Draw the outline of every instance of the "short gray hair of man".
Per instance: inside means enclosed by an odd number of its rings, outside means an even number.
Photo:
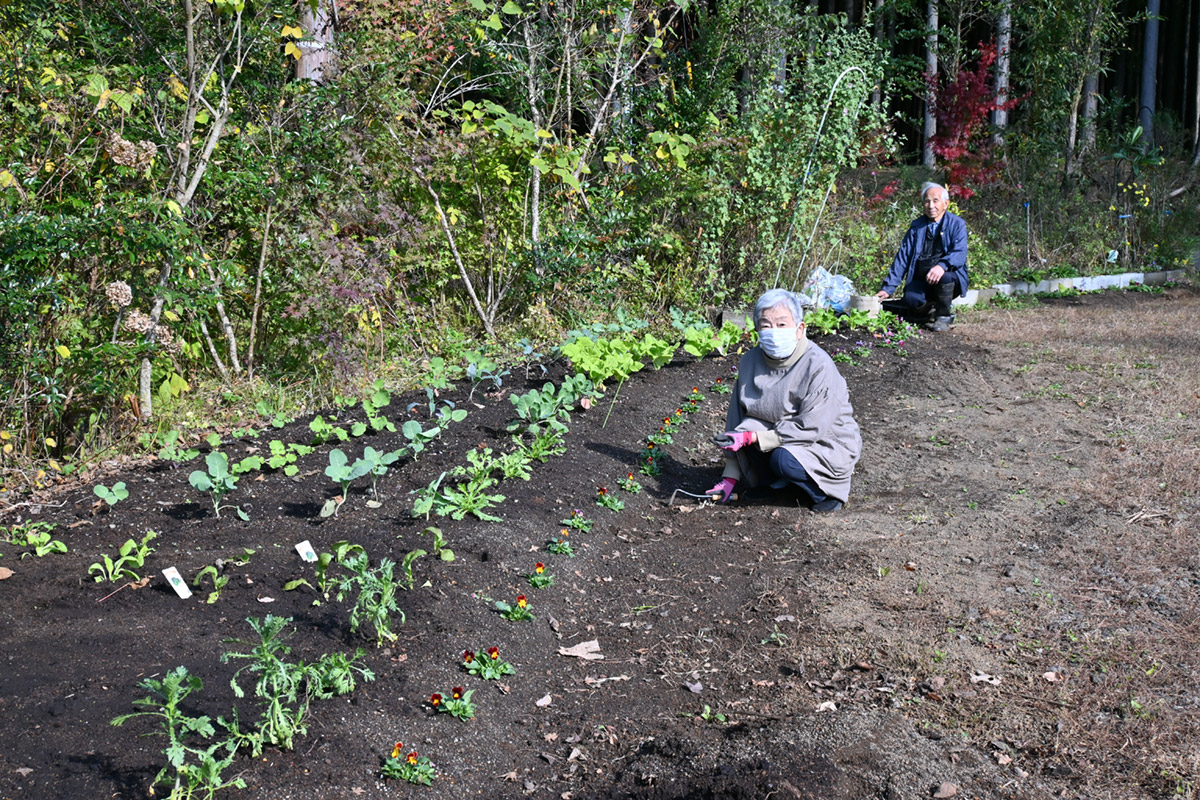
[[[943,200],[949,201],[949,194],[947,189],[940,184],[933,182],[926,182],[921,185],[920,197],[923,201],[929,189],[936,189],[940,190]]]
[[[755,305],[753,316],[756,327],[763,313],[778,306],[786,306],[791,313],[798,326],[803,320],[803,310],[799,299],[794,293],[780,288],[769,290],[760,296]]]

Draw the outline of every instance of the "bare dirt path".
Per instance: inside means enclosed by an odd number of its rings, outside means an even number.
[[[503,523],[440,521],[458,559],[417,561],[415,589],[401,594],[400,640],[365,656],[377,679],[344,698],[317,703],[293,752],[271,748],[233,765],[249,785],[222,796],[266,798],[389,797],[921,798],[926,797],[1194,797],[1200,774],[1200,680],[1197,675],[1200,490],[1200,297],[1178,288],[1165,294],[1112,293],[967,316],[949,335],[914,340],[903,355],[880,349],[844,368],[866,444],[849,506],[840,513],[815,517],[789,497],[669,510],[664,502],[674,488],[707,489],[719,470],[709,437],[722,423],[724,398],[707,391],[731,360],[681,361],[628,382],[602,429],[608,405],[574,417],[566,454],[537,469],[529,482],[504,481]],[[132,496],[111,510],[93,514],[90,487],[57,493],[35,511],[71,549],[64,555],[19,560],[20,548],[0,544],[11,578],[0,583],[0,725],[0,798],[144,797],[162,756],[148,724],[107,725],[144,694],[135,683],[183,663],[206,682],[192,709],[216,717],[237,702],[247,720],[253,703],[232,696],[226,640],[250,635],[244,618],[272,613],[295,619],[294,654],[306,659],[364,644],[349,634],[346,607],[282,585],[312,574],[290,547],[306,538],[320,551],[345,538],[362,544],[374,560],[430,546],[407,496],[480,445],[502,447],[508,397],[494,397],[417,460],[386,478],[384,506],[372,510],[358,489],[336,518],[320,521],[316,511],[334,489],[322,473],[329,445],[314,453],[295,482],[271,473],[238,489],[253,521],[213,518],[180,470],[159,464],[126,473]],[[112,589],[87,579],[87,565],[149,527],[161,534],[151,572],[176,563],[186,577],[249,546],[257,551],[214,604],[177,600],[162,581],[97,602]],[[595,493],[634,469],[644,440],[696,385],[709,396],[662,454],[663,471],[618,514],[595,506]],[[440,777],[431,789],[379,782],[378,767],[398,739],[436,761]],[[460,670],[461,652],[495,644],[518,670],[500,682],[479,682]],[[428,696],[460,684],[476,690],[478,716],[465,723],[432,712]],[[574,533],[575,559],[544,552],[574,507],[596,522],[590,533]],[[537,620],[518,624],[499,618],[490,601],[527,593]],[[556,574],[555,586],[533,591],[523,578],[540,559]],[[558,650],[594,639],[604,660],[564,657]],[[284,433],[299,441],[308,431],[299,423]]]

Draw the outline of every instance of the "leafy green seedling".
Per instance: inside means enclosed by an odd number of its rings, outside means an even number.
[[[226,739],[207,746],[196,746],[191,743],[197,736],[207,741],[216,733],[208,716],[192,717],[186,715],[179,706],[189,695],[202,689],[202,681],[198,676],[190,675],[185,667],[180,666],[167,673],[161,681],[151,678],[144,679],[138,686],[150,692],[151,696],[133,701],[134,705],[147,710],[119,716],[110,721],[113,726],[121,726],[128,720],[139,717],[159,719],[159,729],[149,734],[167,737],[167,745],[164,752],[168,762],[155,777],[154,785],[174,785],[170,798],[212,797],[216,791],[226,788],[245,788],[244,780],[240,776],[226,782],[220,774],[232,764],[237,746],[235,741]]]
[[[222,591],[229,581],[229,576],[225,575],[221,575],[215,565],[209,565],[200,571],[193,580],[193,586],[199,588],[205,576],[211,576],[213,586],[213,590],[209,595],[206,602],[213,605],[219,598]]]
[[[313,444],[318,445],[323,444],[335,438],[341,441],[347,441],[349,437],[349,433],[343,428],[334,426],[325,420],[322,416],[318,415],[310,423],[310,428],[314,435]]]
[[[395,563],[389,559],[382,559],[376,569],[369,568],[369,561],[365,553],[360,552],[338,562],[352,575],[341,580],[337,588],[337,599],[339,603],[352,594],[357,595],[350,616],[351,632],[357,632],[364,623],[370,624],[374,630],[377,647],[396,640],[399,636],[391,630],[391,613],[399,613],[401,622],[406,620],[396,601],[396,591],[402,587],[394,575]]]
[[[720,341],[710,326],[702,327],[689,327],[684,330],[684,351],[701,360],[720,345]]]
[[[366,445],[362,459],[355,463],[355,467],[364,464],[367,468],[366,474],[370,476],[372,495],[375,499],[374,503],[368,503],[374,507],[379,507],[379,494],[377,488],[378,479],[387,473],[388,467],[400,459],[407,451],[403,449],[385,453],[376,450],[372,447]]]
[[[114,559],[106,554],[101,555],[102,561],[91,564],[88,570],[89,574],[97,573],[94,578],[95,582],[107,581],[113,583],[124,581],[141,581],[140,575],[134,570],[140,570],[144,566],[145,560],[155,550],[148,544],[159,535],[151,529],[143,537],[140,543],[131,538],[121,546],[118,557]]]
[[[94,494],[106,503],[110,507],[129,496],[129,492],[124,482],[117,482],[110,488],[102,484],[95,486],[93,490]]]
[[[455,555],[453,551],[446,547],[447,541],[444,537],[440,528],[433,526],[429,526],[420,533],[424,534],[427,533],[432,535],[433,539],[433,551],[436,557],[445,562],[451,562],[455,560]]]
[[[436,499],[439,495],[439,486],[448,473],[444,471],[426,487],[412,491],[417,495],[412,512],[412,517],[424,517],[427,521],[434,507]]]
[[[22,559],[30,555],[40,558],[53,553],[68,553],[68,547],[61,541],[53,539],[50,530],[36,530],[28,530],[24,535],[25,540],[22,545],[34,548],[30,551],[22,554]]]
[[[329,464],[324,471],[326,475],[341,487],[342,493],[340,498],[329,498],[320,511],[322,517],[327,517],[336,514],[341,505],[347,499],[349,487],[353,481],[367,474],[372,465],[360,459],[351,464],[343,451],[335,448],[329,453]]]
[[[371,671],[352,663],[364,654],[360,649],[349,659],[343,654],[326,655],[314,663],[288,661],[291,650],[286,643],[285,629],[292,623],[292,619],[269,615],[264,619],[247,618],[248,622],[257,635],[257,639],[225,641],[242,646],[249,652],[228,651],[220,657],[226,663],[234,659],[247,661],[234,675],[230,685],[238,698],[244,697],[246,693],[237,680],[245,671],[257,675],[253,696],[260,699],[261,716],[256,730],[245,733],[238,732],[236,714],[232,724],[221,720],[239,743],[247,746],[255,757],[261,754],[264,743],[287,749],[292,749],[295,736],[307,733],[305,724],[311,699],[327,699],[353,691],[356,685],[355,672],[368,682],[375,678]]]
[[[250,456],[236,463],[231,466],[231,472],[235,475],[241,475],[250,472],[260,470],[266,462],[262,457],[256,455]]]
[[[190,484],[200,492],[211,494],[215,513],[218,519],[223,508],[233,508],[241,519],[249,520],[248,516],[239,506],[225,505],[221,503],[222,498],[237,487],[238,476],[231,473],[227,456],[219,451],[213,451],[206,456],[207,473],[200,470],[193,471],[189,478]]]
[[[181,433],[177,430],[172,430],[165,433],[161,439],[163,445],[158,454],[159,458],[181,463],[192,460],[201,453],[197,448],[181,448],[178,443]]]
[[[640,342],[636,343],[641,354],[650,358],[652,366],[656,369],[660,369],[672,360],[675,352],[675,345],[650,333],[646,333]]]
[[[367,419],[367,423],[358,423],[351,429],[355,436],[359,436],[366,432],[368,426],[376,433],[384,431],[395,432],[397,427],[381,413],[381,409],[387,407],[391,401],[391,396],[385,387],[384,379],[377,379],[373,384],[373,390],[362,402],[362,407]]]

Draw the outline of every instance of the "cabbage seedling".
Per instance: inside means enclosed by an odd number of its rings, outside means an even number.
[[[95,486],[93,490],[95,495],[105,502],[110,507],[129,496],[129,492],[124,482],[117,482],[110,488],[102,484]]]
[[[231,505],[222,505],[221,501],[224,496],[236,488],[238,477],[231,473],[227,456],[218,450],[208,454],[206,458],[207,472],[196,470],[191,473],[189,481],[194,488],[203,493],[209,493],[212,498],[215,514],[219,518],[222,508],[233,508],[241,519],[249,521],[249,517],[240,507]]]

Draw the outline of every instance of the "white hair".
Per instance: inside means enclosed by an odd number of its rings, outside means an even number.
[[[949,200],[949,194],[947,189],[943,185],[933,182],[926,182],[921,185],[920,196],[922,200],[923,200],[930,189],[939,189],[942,195],[942,199],[948,202]]]
[[[769,290],[760,296],[755,305],[753,316],[756,327],[763,313],[778,306],[785,306],[791,313],[796,324],[800,324],[803,320],[803,310],[799,298],[793,293],[785,289],[777,288]]]

